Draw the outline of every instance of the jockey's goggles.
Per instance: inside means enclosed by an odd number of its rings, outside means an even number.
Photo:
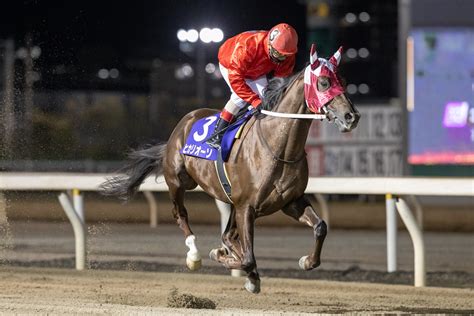
[[[269,46],[269,52],[271,57],[276,60],[282,62],[280,61],[284,61],[288,56],[289,55],[284,55],[279,52],[270,45]]]

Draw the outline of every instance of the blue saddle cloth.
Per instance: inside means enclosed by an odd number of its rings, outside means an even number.
[[[187,155],[214,161],[217,160],[218,154],[218,150],[206,144],[206,141],[213,135],[220,113],[198,120],[194,123],[188,136],[185,145],[181,148],[180,153]],[[239,129],[251,116],[251,112],[249,111],[230,126],[225,132],[221,144],[222,160],[227,161],[234,142]]]

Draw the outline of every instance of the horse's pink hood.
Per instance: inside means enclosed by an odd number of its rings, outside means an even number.
[[[318,59],[314,43],[311,48],[310,60],[310,64],[306,67],[304,75],[304,90],[305,100],[309,109],[315,113],[321,113],[321,108],[327,103],[335,97],[343,93],[344,89],[341,84],[336,74],[338,65],[341,59],[342,47],[328,60],[319,57]],[[318,91],[317,84],[318,78],[323,76],[329,78],[331,85],[329,89],[323,92]]]

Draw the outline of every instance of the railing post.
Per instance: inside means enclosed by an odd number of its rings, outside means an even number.
[[[330,224],[330,217],[328,204],[326,200],[322,194],[318,193],[314,194],[314,195],[317,201],[321,208],[321,214],[322,218],[326,223],[329,230]]]
[[[76,270],[84,270],[86,262],[86,233],[83,209],[79,211],[75,209],[73,204],[75,204],[79,207],[83,207],[83,203],[81,202],[82,196],[76,200],[73,196],[73,203],[71,201],[67,194],[61,193],[58,198],[63,208],[73,227],[75,239]],[[80,196],[78,189],[76,193]],[[73,189],[73,195],[75,196]],[[82,215],[78,214],[82,213]]]
[[[395,200],[391,194],[386,194],[386,225],[387,247],[387,272],[391,273],[397,271],[397,222],[396,211]]]
[[[421,230],[418,226],[416,221],[413,215],[405,201],[399,197],[396,203],[396,207],[411,237],[414,249],[414,271],[415,287],[422,287],[426,286],[425,256],[425,251],[424,242]]]
[[[221,230],[221,234],[223,234],[226,228],[231,212],[231,205],[222,201],[215,199],[215,202],[217,206],[221,216],[221,222],[220,220]]]
[[[74,209],[81,220],[82,223],[85,223],[84,205],[84,201],[83,194],[77,189],[73,189],[72,192],[73,199],[73,203]]]
[[[150,227],[152,228],[156,228],[158,223],[158,212],[157,205],[155,197],[151,191],[143,191],[144,195],[149,205],[150,213]]]
[[[231,205],[225,202],[215,199],[215,202],[217,206],[221,216],[221,234],[223,234],[224,233],[231,214]],[[232,269],[231,272],[231,276],[236,277],[240,277],[245,275],[245,272],[241,270],[236,269]]]
[[[421,231],[422,229],[423,231],[423,208],[417,197],[413,195],[409,195],[408,198],[408,199],[414,207],[415,208],[415,212],[418,225]]]

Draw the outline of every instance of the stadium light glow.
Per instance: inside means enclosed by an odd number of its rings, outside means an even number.
[[[347,57],[352,59],[357,57],[357,50],[353,48],[349,48],[346,52]]]
[[[201,29],[200,34],[199,32],[199,37],[202,42],[206,43],[210,43],[212,40],[212,32],[210,28],[204,27],[206,28]]]
[[[358,50],[359,57],[360,56],[362,58],[367,58],[369,55],[370,54],[368,49],[364,47],[363,47]]]
[[[218,43],[222,41],[224,37],[224,34],[222,30],[218,28],[214,28],[211,30],[212,34],[212,41],[216,43]]]
[[[358,87],[358,91],[362,94],[368,94],[370,89],[368,85],[364,83],[361,83]]]
[[[187,41],[191,42],[192,43],[196,43],[199,38],[199,34],[197,30],[193,29],[187,31]]]
[[[217,43],[221,42],[224,37],[223,31],[219,28],[213,28],[203,27],[199,32],[194,29],[187,30],[183,29],[179,29],[177,32],[177,37],[179,41],[183,43],[187,42],[194,43],[200,40],[204,43],[208,44],[212,42]]]
[[[345,20],[350,24],[356,22],[357,17],[354,13],[350,12],[348,12],[345,16]]]
[[[346,88],[347,92],[350,94],[356,94],[357,92],[357,86],[354,84],[348,84]]]
[[[188,33],[187,31],[183,29],[179,29],[177,33],[177,37],[180,42],[186,42],[188,37]]]
[[[113,68],[109,70],[109,76],[113,79],[114,79],[118,78],[120,73],[118,69],[114,68]]]
[[[361,22],[365,22],[364,23],[369,21],[370,20],[370,16],[369,13],[368,13],[364,11],[364,12],[359,13],[359,18]]]
[[[205,71],[210,74],[214,73],[216,70],[216,65],[212,63],[208,63],[205,67]]]
[[[97,76],[101,79],[107,79],[109,76],[109,71],[107,69],[103,68],[99,70]]]

